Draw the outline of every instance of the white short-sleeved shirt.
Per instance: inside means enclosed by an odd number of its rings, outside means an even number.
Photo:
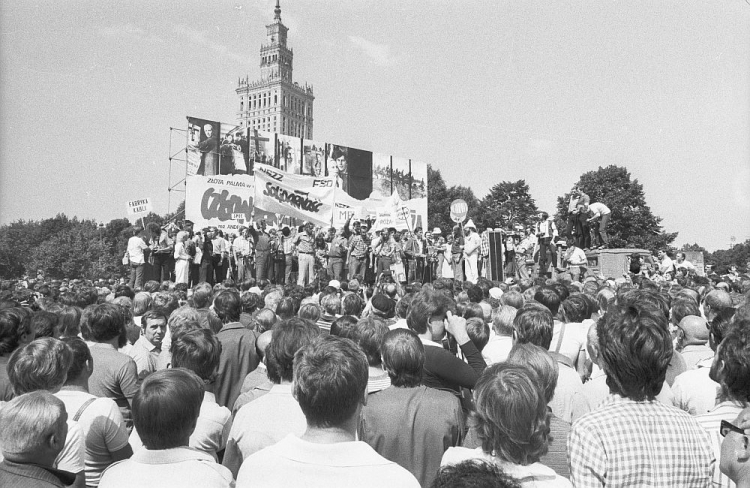
[[[72,420],[70,413],[67,421],[68,431],[63,448],[56,458],[53,464],[54,468],[76,474],[85,471],[85,448],[84,439],[81,427],[77,423]]]
[[[225,407],[220,406],[216,401],[213,393],[205,392],[196,426],[189,440],[189,447],[209,454],[214,460],[218,462],[218,452],[225,449],[232,423],[231,412]],[[134,453],[144,448],[143,444],[136,429],[132,430],[129,441]]]
[[[600,216],[606,215],[611,213],[611,210],[604,204],[600,202],[590,203],[589,208],[594,214],[594,216]]]
[[[233,479],[230,471],[222,465],[216,463],[211,456],[204,452],[187,447],[179,447],[165,450],[154,450],[142,449],[134,454],[131,458],[114,464],[107,468],[101,477],[100,488],[183,488],[190,487],[213,488],[228,488],[233,486]]]
[[[555,320],[553,328],[553,334],[549,350],[560,353],[568,358],[575,364],[581,351],[585,351],[587,343],[587,335],[590,324],[580,323],[566,323],[563,331],[563,323]]]
[[[290,434],[279,442],[248,457],[242,465],[237,478],[237,488],[246,487],[277,487],[281,486],[315,488],[357,487],[362,488],[376,487],[401,488],[419,488],[419,482],[409,471],[395,463],[384,458],[365,442],[361,441],[342,442],[330,444],[321,444],[309,442]]]
[[[70,420],[72,420],[81,407],[92,398],[96,399],[89,404],[81,414],[77,422],[82,430],[85,448],[86,485],[98,485],[102,473],[113,461],[111,454],[125,447],[128,443],[128,435],[125,423],[118,407],[113,400],[106,398],[99,398],[87,392],[71,390],[62,390],[54,394],[64,402]]]
[[[131,264],[145,264],[144,254],[143,250],[149,248],[140,236],[132,236],[128,241],[127,250],[129,258]]]

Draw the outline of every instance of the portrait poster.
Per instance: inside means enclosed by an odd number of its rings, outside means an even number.
[[[393,156],[392,159],[392,179],[393,191],[398,192],[399,197],[403,200],[407,200],[410,199],[410,162],[408,158],[397,157]]]
[[[217,175],[219,170],[220,122],[213,121],[191,117],[187,117],[188,125],[186,152],[186,157],[187,175]]]
[[[337,186],[356,199],[364,199],[369,197],[372,191],[372,152],[328,143],[327,148],[327,159],[326,163],[327,171],[327,176],[334,178]]]
[[[247,137],[249,145],[249,171],[252,175],[253,169],[255,164],[263,164],[275,166],[275,156],[276,134],[271,132],[260,131],[256,129],[248,128],[248,133]]]
[[[303,142],[303,164],[301,174],[321,177],[326,175],[325,168],[325,143],[304,139]]]
[[[334,204],[334,179],[329,177],[323,178],[286,173],[267,165],[255,165],[255,183],[254,204],[257,208],[265,211],[300,219],[324,226],[330,226]]]
[[[247,131],[242,127],[234,125],[222,123],[220,127],[219,165],[219,175],[248,174],[249,156],[249,147],[247,139]]]
[[[391,181],[391,157],[392,156],[380,153],[373,153],[373,168],[372,172],[373,176],[373,193],[376,193],[384,197],[391,195],[393,191]]]
[[[192,221],[196,230],[214,226],[226,232],[236,234],[239,226],[245,225],[252,220],[269,219],[275,220],[276,216],[272,213],[262,211],[254,208],[253,202],[254,190],[254,177],[247,175],[225,175],[206,176],[196,175],[187,177],[186,181],[185,218]]]
[[[278,156],[278,168],[282,171],[294,174],[302,174],[301,151],[302,142],[300,138],[281,134],[277,134],[276,153]]]

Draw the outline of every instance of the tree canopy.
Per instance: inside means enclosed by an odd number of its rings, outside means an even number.
[[[654,214],[646,203],[642,185],[636,180],[632,180],[627,168],[611,165],[604,168],[584,173],[575,186],[588,195],[592,202],[603,202],[612,212],[607,232],[610,238],[610,247],[623,248],[641,248],[653,251],[666,248],[676,239],[677,233],[666,233],[660,224],[662,219]],[[572,189],[558,198],[556,219],[563,229]]]
[[[525,180],[519,180],[514,182],[503,181],[493,186],[488,194],[482,199],[480,204],[481,210],[479,218],[483,227],[498,228],[511,228],[516,224],[520,224],[526,227],[532,225],[539,211],[534,200],[529,193],[529,187]]]

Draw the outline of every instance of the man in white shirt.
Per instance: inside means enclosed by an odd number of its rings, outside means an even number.
[[[312,342],[321,332],[317,326],[302,319],[295,318],[278,323],[273,329],[273,339],[265,350],[265,361],[267,365],[267,376],[274,384],[267,393],[244,405],[238,410],[228,438],[226,450],[222,464],[228,468],[236,476],[244,460],[253,454],[280,441],[290,434],[300,436],[304,434],[307,426],[306,419],[292,392],[292,378],[294,355],[296,351]]]
[[[166,328],[168,319],[164,312],[160,310],[150,310],[141,317],[141,335],[127,354],[135,361],[137,368],[139,381],[156,370],[161,350],[162,342],[166,333]]]
[[[551,272],[547,272],[548,267],[547,256],[548,251],[550,255],[550,263],[553,268],[557,265],[557,258],[556,247],[554,242],[558,235],[558,231],[554,222],[547,212],[540,212],[539,217],[540,221],[537,225],[536,234],[538,238],[539,248],[539,276],[551,276]]]
[[[148,376],[143,382],[133,401],[133,416],[136,429],[146,448],[138,451],[129,459],[112,465],[104,471],[99,486],[103,488],[125,488],[136,487],[181,488],[192,486],[224,488],[232,486],[233,481],[231,471],[220,465],[207,453],[189,448],[189,439],[196,427],[204,396],[203,380],[193,372],[185,369],[167,369],[158,371]]]
[[[465,226],[466,238],[464,249],[466,280],[476,284],[479,276],[477,266],[481,245],[481,238],[477,233],[476,227],[472,220],[470,219]]]
[[[659,273],[663,275],[668,272],[674,274],[675,270],[674,262],[673,261],[666,250],[659,250],[657,256],[659,260]]]
[[[77,337],[68,337],[63,340],[72,352],[73,360],[68,370],[65,385],[54,395],[62,400],[71,420],[77,422],[81,428],[85,445],[85,468],[86,486],[97,486],[103,471],[111,464],[130,457],[132,453],[128,440],[128,433],[125,422],[117,405],[112,399],[96,397],[88,391],[88,381],[94,366],[90,350],[84,341]]]
[[[131,271],[130,280],[129,284],[132,289],[141,289],[143,285],[145,262],[144,250],[149,249],[149,247],[141,237],[142,229],[138,228],[133,231],[133,236],[128,240],[127,249],[127,253],[129,260]]]
[[[243,226],[239,228],[240,235],[234,239],[232,246],[232,250],[237,268],[237,282],[241,283],[247,279],[252,277],[254,267],[253,260],[254,251],[252,241],[249,237],[249,232],[247,228]]]
[[[243,463],[237,478],[237,487],[262,487],[295,486],[330,488],[357,486],[362,487],[419,487],[419,483],[413,475],[401,466],[381,456],[365,442],[356,440],[361,410],[367,399],[368,365],[365,355],[352,341],[329,335],[324,335],[295,353],[293,393],[306,417],[307,429],[301,437],[290,434],[281,441],[250,456]]]
[[[564,258],[567,263],[567,267],[573,281],[580,281],[582,269],[587,263],[587,258],[585,252],[573,242],[571,241],[567,250]]]
[[[215,283],[221,283],[226,279],[228,266],[229,254],[229,243],[223,236],[223,232],[219,229],[212,241],[213,247],[213,264],[215,276]]]
[[[696,269],[694,264],[686,260],[686,256],[684,252],[676,252],[676,260],[674,263],[675,269],[684,269],[687,275],[691,272],[695,273]]]
[[[205,384],[205,392],[195,428],[190,436],[188,446],[208,454],[218,462],[218,454],[225,449],[229,432],[232,425],[231,414],[228,408],[218,405],[213,392],[213,386],[219,364],[221,347],[219,341],[209,329],[200,328],[180,333],[171,346],[172,368],[182,368],[195,372]],[[135,429],[130,438],[130,443],[135,453],[143,448],[143,443]]]
[[[611,211],[606,205],[600,202],[594,202],[588,206],[590,217],[587,221],[592,224],[592,226],[596,240],[595,246],[601,249],[609,246],[609,239],[606,230],[610,219]],[[599,221],[597,226],[595,221]]]

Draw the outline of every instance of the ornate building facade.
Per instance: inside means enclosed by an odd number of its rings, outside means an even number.
[[[262,45],[260,51],[261,78],[253,81],[247,76],[239,81],[236,91],[239,101],[238,124],[245,127],[309,139],[313,139],[313,104],[314,98],[312,86],[307,84],[301,85],[293,80],[293,50],[287,46],[287,38],[288,28],[282,23],[280,6],[277,0],[273,22],[266,26],[268,42]]]

